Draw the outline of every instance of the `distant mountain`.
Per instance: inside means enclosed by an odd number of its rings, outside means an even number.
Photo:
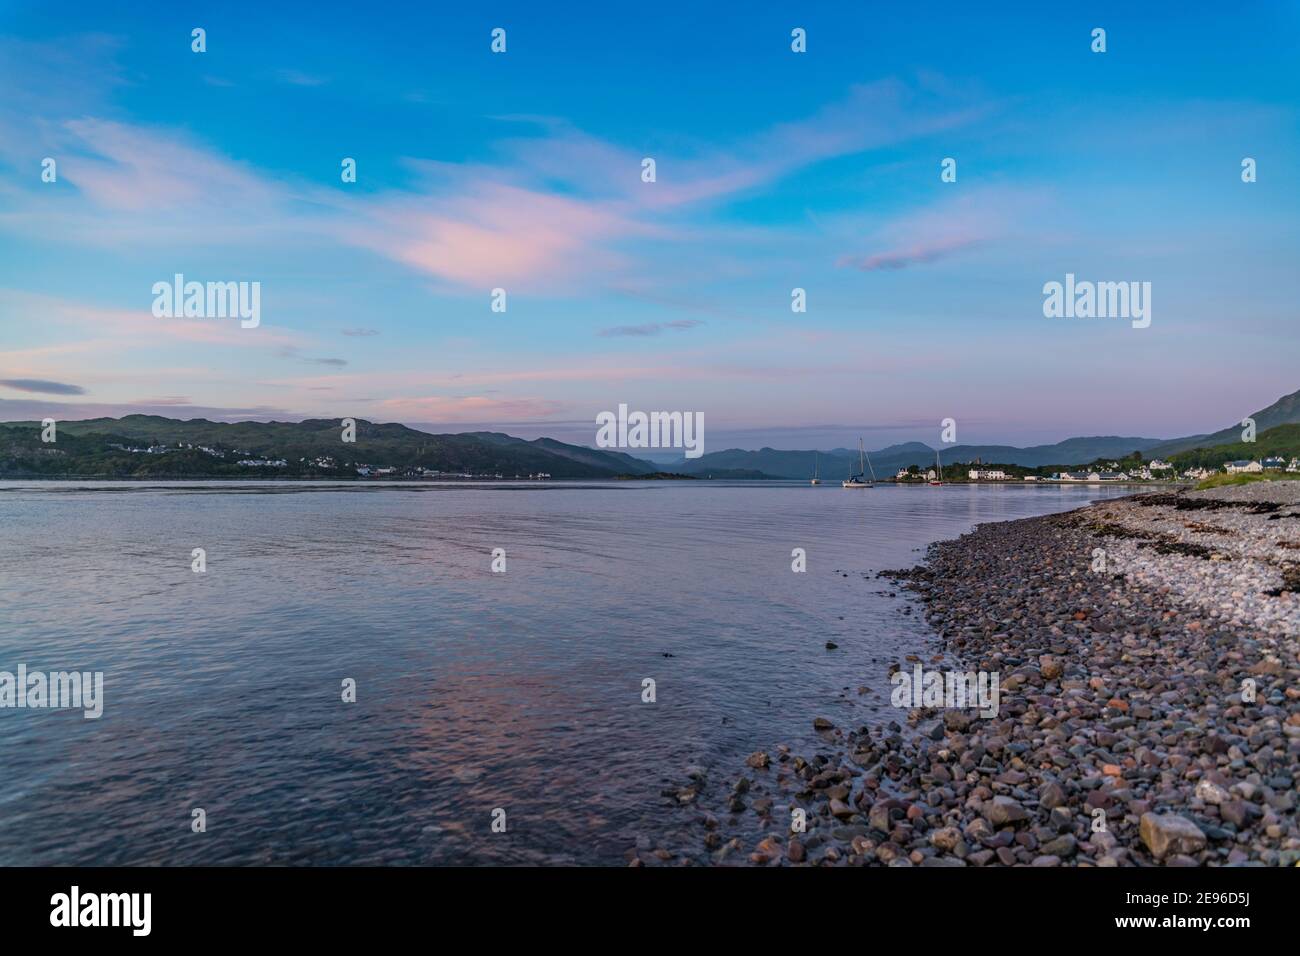
[[[1029,467],[1052,465],[1068,466],[1092,462],[1100,458],[1122,458],[1136,451],[1142,451],[1160,443],[1160,439],[1135,437],[1101,436],[1068,439],[1059,443],[1022,448],[1000,445],[944,445],[940,451],[942,461],[971,462],[977,458],[986,463],[1023,465]],[[757,471],[776,478],[801,480],[811,477],[816,457],[822,478],[839,480],[858,468],[858,450],[836,449],[830,452],[786,451],[764,448],[757,451],[734,449],[706,454],[695,460],[683,459],[673,464],[672,470],[701,475],[727,470]],[[934,463],[936,449],[919,442],[908,442],[868,452],[877,477],[891,477],[899,468],[916,465],[926,468]]]
[[[1025,447],[1002,445],[946,445],[941,448],[942,461],[973,462],[976,458],[987,464],[1009,464],[1035,468],[1052,465],[1077,466],[1105,459],[1119,460],[1137,451],[1147,458],[1167,457],[1196,448],[1206,448],[1240,442],[1241,426],[1236,424],[1214,433],[1171,440],[1121,436],[1074,437],[1054,444]],[[728,470],[760,472],[776,478],[801,480],[811,477],[815,455],[820,463],[820,476],[834,481],[857,470],[857,449],[837,448],[830,451],[791,451],[763,448],[757,451],[734,449],[710,453],[693,460],[680,459],[672,463],[673,470],[691,474],[705,474]],[[927,467],[934,462],[934,448],[919,442],[907,442],[868,452],[877,475],[884,478],[909,465]],[[1300,390],[1253,414],[1258,433],[1286,424],[1300,424]]]
[[[662,470],[659,466],[620,453],[573,446],[549,439],[527,441],[500,434],[429,434],[398,424],[378,424],[356,419],[356,443],[343,443],[341,419],[312,419],[299,422],[213,422],[205,419],[177,420],[159,416],[131,415],[124,418],[58,422],[56,443],[41,443],[38,422],[0,424],[0,476],[207,477],[355,477],[357,465],[396,470],[396,475],[419,469],[460,474],[522,476],[544,472],[555,478],[609,478],[627,474],[642,475]],[[240,465],[245,460],[284,461],[285,465]]]
[[[1151,448],[1149,456],[1167,457],[1196,448],[1212,448],[1216,446],[1240,442],[1243,428],[1237,423],[1210,434],[1190,436],[1166,441]],[[1281,425],[1300,424],[1300,390],[1279,399],[1265,408],[1248,416],[1255,421],[1257,434]]]

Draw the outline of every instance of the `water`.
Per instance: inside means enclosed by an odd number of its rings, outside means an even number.
[[[672,808],[659,791],[684,784],[689,764],[732,778],[749,752],[778,743],[811,744],[814,715],[846,725],[889,719],[887,665],[927,641],[925,626],[874,572],[913,565],[928,542],[958,535],[978,523],[1066,510],[1125,489],[954,485],[843,490],[836,484],[695,482],[451,485],[327,485],[280,483],[0,483],[0,669],[104,671],[104,716],[89,721],[78,711],[0,709],[0,865],[621,863],[639,833],[687,848],[688,811]],[[807,574],[790,572],[795,547],[807,550]],[[492,549],[506,550],[507,573],[490,572]],[[191,571],[193,548],[206,549],[207,573]],[[344,678],[357,681],[357,703],[341,701]],[[206,811],[207,832],[191,832],[193,809]],[[641,702],[644,678],[656,681],[656,703]],[[496,808],[505,810],[506,833],[490,829]]]

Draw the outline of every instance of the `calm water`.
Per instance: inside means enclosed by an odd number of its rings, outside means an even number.
[[[104,716],[96,722],[71,711],[0,709],[0,864],[287,864],[571,862],[619,864],[639,833],[670,846],[690,820],[659,794],[694,764],[731,777],[755,748],[809,743],[817,714],[848,724],[887,717],[887,664],[925,641],[924,625],[868,573],[913,564],[927,543],[962,533],[977,523],[1064,510],[1124,489],[943,486],[846,491],[837,485],[710,483],[452,485],[0,483],[0,669],[104,671]],[[794,547],[807,551],[808,573],[790,572]],[[489,571],[493,548],[507,551],[507,573]],[[191,549],[207,551],[207,573],[191,572]],[[341,702],[342,679],[357,680],[358,702]],[[191,809],[207,812],[207,833],[191,833]],[[491,833],[493,809],[506,810],[507,833]],[[657,702],[640,702],[645,677],[657,681]],[[863,683],[883,690],[863,696],[849,691]]]

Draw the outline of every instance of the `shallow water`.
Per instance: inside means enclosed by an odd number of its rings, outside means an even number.
[[[977,523],[1065,510],[1130,489],[951,485],[843,490],[837,484],[688,482],[550,484],[0,483],[0,669],[104,671],[104,714],[94,721],[75,711],[0,709],[0,864],[410,864],[560,862],[620,864],[639,833],[658,841],[684,822],[659,791],[683,783],[688,764],[732,777],[753,749],[812,743],[814,715],[848,724],[898,716],[888,705],[887,663],[922,646],[927,630],[874,572],[913,565],[927,543],[964,533]],[[807,552],[807,574],[791,573],[792,548]],[[206,549],[207,572],[191,571],[191,549]],[[357,703],[340,700],[345,677],[357,681]],[[490,571],[493,548],[506,551],[506,573]],[[192,809],[206,811],[207,832],[191,832]],[[656,681],[656,702],[642,703],[644,678]],[[506,833],[491,832],[496,808],[505,810]]]

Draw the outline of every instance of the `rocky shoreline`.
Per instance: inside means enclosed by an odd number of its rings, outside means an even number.
[[[674,797],[692,813],[702,847],[694,861],[724,865],[1118,866],[1295,865],[1300,861],[1295,789],[1300,749],[1300,482],[1276,483],[1115,499],[1072,512],[981,526],[959,539],[933,545],[920,568],[880,573],[916,593],[939,644],[896,665],[998,673],[1001,693],[996,716],[984,718],[971,708],[898,708],[898,718],[882,727],[839,728],[823,717],[814,724],[825,745],[803,756],[782,745],[752,754],[735,782],[715,784],[694,772]],[[632,866],[670,861],[675,854],[630,851]],[[803,811],[804,832],[791,827]],[[743,833],[765,834],[748,845]]]

